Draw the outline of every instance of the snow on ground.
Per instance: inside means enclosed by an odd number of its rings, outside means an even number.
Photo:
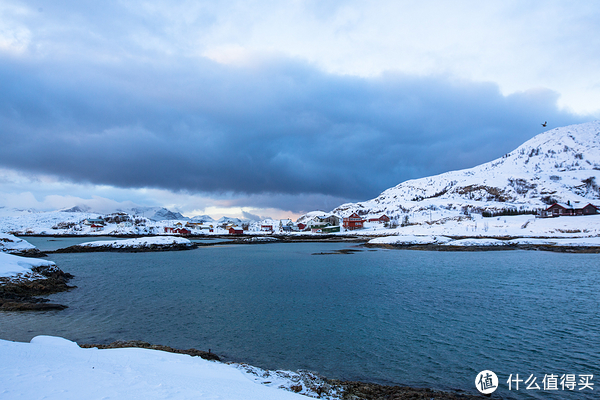
[[[146,247],[154,245],[186,245],[191,246],[193,243],[189,240],[181,237],[167,236],[161,236],[157,237],[145,237],[132,239],[114,240],[95,241],[82,243],[78,246],[87,247],[99,247],[108,246],[114,248],[133,248]]]
[[[338,387],[332,386],[321,376],[310,371],[302,370],[297,372],[293,371],[279,370],[267,370],[243,363],[229,363],[246,373],[256,382],[270,387],[289,390],[310,397],[317,397],[323,400],[337,400],[343,397],[343,390]]]
[[[471,247],[475,246],[476,247],[482,246],[487,247],[495,247],[506,246],[508,245],[507,241],[497,239],[483,238],[468,238],[466,239],[462,239],[450,241],[443,245],[450,246]]]
[[[381,244],[404,245],[421,245],[438,244],[442,244],[453,240],[445,236],[441,236],[421,235],[422,236],[408,234],[410,235],[390,236],[382,237],[373,239],[369,241],[369,244]]]
[[[426,215],[411,215],[408,226],[401,227],[394,229],[386,229],[381,225],[374,227],[364,224],[367,229],[352,231],[352,233],[360,235],[400,235],[405,236],[412,235],[423,236],[427,235],[475,237],[553,237],[557,238],[584,237],[591,237],[600,236],[600,215],[580,216],[566,216],[555,218],[537,218],[531,215],[508,216],[485,218],[478,214],[473,214],[469,216],[459,215],[444,217],[434,214],[431,218],[427,212]]]
[[[600,247],[600,237],[584,238],[548,238],[544,239],[536,238],[521,238],[505,240],[490,238],[468,238],[453,240],[450,238],[442,236],[433,236],[402,235],[398,236],[389,236],[372,239],[367,243],[380,245],[384,244],[404,246],[411,245],[427,245],[431,244],[448,246],[475,247],[491,247],[533,245],[541,245],[563,247]]]
[[[580,238],[558,239],[546,239],[524,238],[515,239],[507,241],[508,243],[513,244],[528,245],[526,244],[538,245],[565,246],[569,247],[573,246],[600,247],[600,237],[594,237],[592,238]]]
[[[11,277],[16,276],[19,274],[34,274],[36,279],[45,279],[42,275],[32,273],[32,268],[43,266],[56,266],[54,262],[33,258],[27,258],[8,254],[0,252],[0,277]]]
[[[13,253],[18,253],[26,251],[35,249],[35,246],[24,240],[16,237],[12,235],[3,233],[0,232],[0,252]]]
[[[307,399],[304,396],[255,382],[256,376],[242,371],[234,366],[190,356],[140,348],[110,349],[83,349],[73,342],[58,337],[36,336],[28,343],[0,340],[0,352],[2,359],[0,366],[0,397],[8,399],[26,399],[43,398],[48,400],[143,399],[225,399],[264,400]]]

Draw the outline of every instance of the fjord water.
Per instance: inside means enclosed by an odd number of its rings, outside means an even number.
[[[367,249],[351,254],[319,254],[352,247],[342,243],[278,243],[270,244],[213,246],[178,252],[53,254],[49,258],[65,271],[74,274],[75,290],[50,296],[53,301],[70,306],[67,310],[38,313],[0,313],[0,339],[27,341],[40,334],[61,336],[82,343],[101,343],[133,339],[180,348],[208,349],[229,359],[272,369],[310,369],[328,377],[447,389],[452,388],[475,392],[474,379],[478,372],[491,369],[500,377],[499,394],[508,398],[592,398],[600,388],[600,255],[523,251],[447,252]],[[593,374],[594,390],[553,392],[530,390],[509,391],[506,381],[511,373],[525,380],[533,373],[540,387],[545,374]]]

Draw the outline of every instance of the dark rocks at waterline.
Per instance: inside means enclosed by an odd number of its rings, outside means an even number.
[[[116,341],[109,344],[80,344],[79,346],[83,348],[113,349],[116,348],[141,348],[157,350],[180,354],[186,354],[192,356],[197,356],[207,360],[221,361],[220,357],[213,353],[199,350],[193,348],[185,350],[172,348],[173,347],[158,345],[153,345],[149,343],[141,341]]]
[[[69,290],[77,287],[67,285],[68,281],[73,278],[73,275],[64,272],[55,266],[41,266],[32,269],[33,273],[14,277],[4,277],[0,278],[0,311],[36,311],[59,310],[67,308],[65,305],[50,303],[48,299],[36,297]]]
[[[441,391],[425,388],[416,388],[401,386],[389,386],[369,383],[349,381],[329,380],[331,385],[341,388],[343,392],[342,399],[353,400],[397,400],[420,399],[427,400],[431,399],[440,400],[483,400],[485,397],[463,393],[445,391]]]
[[[310,255],[327,255],[346,254],[352,254],[363,251],[364,250],[354,249],[339,249],[341,250],[336,250],[328,252],[325,252],[313,253]]]
[[[36,248],[32,248],[34,249],[30,249],[18,251],[9,251],[8,254],[24,257],[36,258],[45,257],[48,255],[44,252],[43,252]]]
[[[379,248],[403,250],[443,251],[448,252],[468,252],[491,251],[524,250],[528,250],[545,251],[567,253],[583,253],[596,254],[600,253],[600,246],[569,246],[542,244],[515,244],[488,246],[459,246],[431,244],[379,244],[367,243],[363,245],[368,248]]]
[[[131,253],[140,252],[150,252],[173,251],[189,250],[197,248],[197,244],[194,243],[190,244],[152,244],[139,246],[123,247],[115,247],[111,245],[95,246],[88,246],[76,245],[52,251],[48,251],[47,253],[76,253],[99,252],[127,252]]]

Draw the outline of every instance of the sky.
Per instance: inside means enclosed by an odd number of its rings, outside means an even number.
[[[0,0],[0,206],[51,210],[88,204],[99,211],[134,205],[163,206],[186,215],[291,218],[313,210],[329,211],[342,203],[368,200],[403,181],[474,166],[498,158],[546,129],[600,119],[600,3],[593,1],[419,1],[344,1],[322,0],[260,1],[28,1]]]

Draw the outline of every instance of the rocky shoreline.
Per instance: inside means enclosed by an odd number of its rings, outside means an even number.
[[[79,347],[84,348],[112,349],[119,348],[141,348],[157,350],[180,354],[186,354],[192,356],[197,356],[207,360],[221,361],[220,357],[213,353],[199,350],[193,348],[185,350],[177,349],[168,346],[158,345],[153,345],[147,342],[134,340],[130,341],[116,341],[109,344],[79,344]]]
[[[398,400],[419,399],[428,400],[432,399],[439,400],[481,400],[485,397],[460,392],[444,391],[425,388],[416,388],[405,386],[394,386],[355,381],[346,381],[326,378],[309,371],[297,371],[299,372],[265,370],[242,363],[227,362],[227,364],[234,365],[245,372],[261,377],[261,384],[269,385],[283,376],[289,381],[287,385],[280,385],[279,388],[312,397],[341,400]],[[109,344],[78,344],[82,348],[114,349],[118,348],[142,348],[200,357],[207,360],[222,361],[219,356],[209,351],[201,351],[193,348],[185,350],[176,349],[168,346],[154,345],[147,342],[135,340],[131,341],[116,341]]]
[[[64,272],[55,266],[42,266],[33,268],[31,274],[19,275],[12,277],[0,277],[0,311],[35,311],[62,310],[68,307],[65,305],[50,303],[48,299],[38,297],[60,292],[67,291],[77,287],[75,286],[70,286],[66,283],[74,276]]]
[[[519,250],[542,251],[546,251],[564,253],[581,253],[596,254],[600,253],[600,246],[562,246],[543,244],[524,244],[500,246],[459,246],[428,244],[381,244],[365,243],[364,246],[368,248],[381,248],[403,250],[439,251],[452,252],[462,251],[463,252],[488,251],[502,251]]]
[[[481,400],[486,398],[486,397],[456,392],[457,393],[424,388],[416,388],[401,386],[390,386],[354,381],[348,381],[328,380],[332,385],[339,386],[342,390],[342,395],[341,399],[346,400],[414,400],[420,399],[425,400],[435,399],[438,400]]]

